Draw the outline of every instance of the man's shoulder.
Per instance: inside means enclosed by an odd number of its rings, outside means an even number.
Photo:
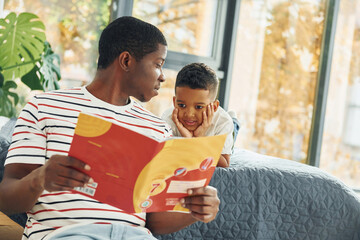
[[[144,107],[141,103],[133,99],[132,100],[131,106],[131,110],[142,115],[145,115],[152,118],[153,119],[159,122],[166,123],[166,121],[160,117],[156,115],[149,110]]]
[[[43,92],[39,93],[34,96],[34,98],[45,98],[58,97],[56,98],[63,97],[71,97],[75,98],[77,97],[81,97],[85,95],[82,87],[75,87],[73,88],[61,89]]]

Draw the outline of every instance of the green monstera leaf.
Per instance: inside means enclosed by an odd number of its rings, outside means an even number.
[[[40,72],[40,69],[36,64],[31,71],[21,77],[21,81],[26,85],[32,90],[44,90],[42,83],[44,80],[43,81],[43,76]]]
[[[13,13],[8,14],[5,19],[0,19],[0,64],[5,80],[12,80],[22,76],[32,70],[43,52],[44,48],[44,43],[46,38],[44,32],[45,26],[35,14],[24,12],[26,13],[21,13],[17,16]]]
[[[19,96],[15,93],[10,91],[11,88],[15,89],[17,88],[17,84],[13,81],[1,81],[0,84],[0,116],[5,116],[10,118],[16,116],[16,109],[15,107],[19,101]]]
[[[20,80],[27,85],[30,89],[35,90],[54,90],[59,89],[59,85],[57,81],[61,79],[60,68],[60,57],[52,51],[50,44],[46,40],[44,54],[42,54],[41,58],[34,67],[31,71],[24,75]],[[38,65],[41,66],[39,69]]]
[[[42,65],[40,69],[40,72],[43,76],[43,86],[45,90],[55,90],[59,89],[59,85],[57,81],[61,79],[60,68],[60,59],[59,55],[54,53],[51,48],[50,44],[47,42],[45,42],[45,52],[42,56]]]

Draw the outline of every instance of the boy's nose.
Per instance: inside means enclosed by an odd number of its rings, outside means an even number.
[[[188,108],[186,112],[185,112],[187,116],[194,116],[195,115],[195,111],[191,108]]]

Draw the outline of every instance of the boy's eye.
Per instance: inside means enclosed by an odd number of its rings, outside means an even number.
[[[204,106],[197,105],[196,108],[197,109],[203,109]]]
[[[178,106],[181,108],[185,108],[187,106],[184,104],[179,103]]]

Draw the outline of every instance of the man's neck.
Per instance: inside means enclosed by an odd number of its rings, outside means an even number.
[[[130,101],[129,95],[128,95],[121,90],[123,90],[121,86],[121,80],[120,82],[121,76],[116,75],[115,71],[111,71],[111,67],[103,70],[98,70],[94,79],[86,88],[92,95],[101,100],[114,105],[121,106],[127,105]]]

